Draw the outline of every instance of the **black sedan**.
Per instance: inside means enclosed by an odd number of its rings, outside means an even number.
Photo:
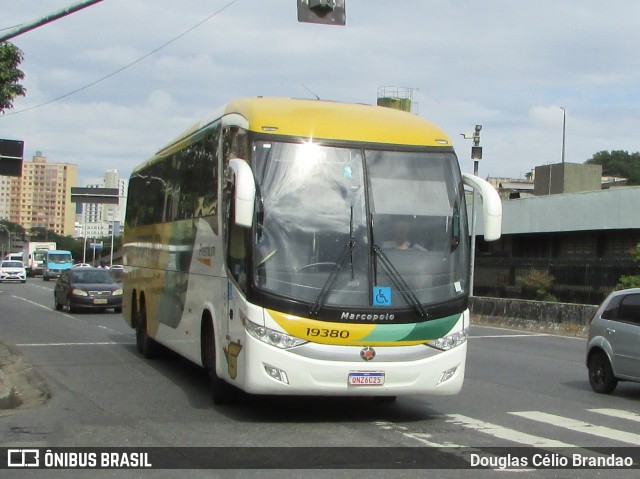
[[[71,313],[79,309],[98,309],[103,310],[112,308],[117,313],[122,313],[122,286],[116,282],[107,270],[96,268],[74,268],[64,271],[56,282],[54,293],[55,309],[62,310],[66,305]]]

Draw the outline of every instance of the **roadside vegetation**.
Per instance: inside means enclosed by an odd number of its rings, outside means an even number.
[[[522,288],[524,299],[531,299],[548,302],[556,302],[557,298],[550,292],[556,279],[546,271],[532,269],[526,274],[519,277],[518,282]]]
[[[617,289],[640,288],[640,275],[624,275],[620,277]],[[631,254],[636,262],[640,262],[640,242],[636,246],[635,250],[631,252]]]

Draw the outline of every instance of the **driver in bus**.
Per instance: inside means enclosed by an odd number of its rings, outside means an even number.
[[[394,239],[387,241],[382,244],[382,248],[402,251],[405,250],[420,250],[425,251],[425,249],[416,242],[412,241],[409,222],[405,219],[397,220],[393,229]]]

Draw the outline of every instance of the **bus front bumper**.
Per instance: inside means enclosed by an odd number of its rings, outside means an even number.
[[[423,357],[416,358],[414,346],[409,351],[410,359],[402,360],[401,347],[374,347],[379,354],[372,359],[367,361],[360,357],[360,351],[367,348],[342,346],[357,351],[358,360],[334,360],[329,353],[323,358],[305,356],[292,350],[282,350],[263,343],[250,335],[246,335],[243,375],[239,375],[240,387],[248,392],[259,394],[292,395],[373,396],[397,396],[423,394],[444,395],[457,394],[461,389],[464,378],[467,342],[447,351],[434,350],[423,345]],[[394,361],[376,361],[376,357],[385,357],[385,352],[394,352]]]

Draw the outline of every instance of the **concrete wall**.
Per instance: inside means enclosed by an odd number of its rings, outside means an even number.
[[[469,304],[472,323],[479,324],[486,324],[507,327],[514,327],[531,331],[573,335],[582,337],[586,337],[590,320],[597,307],[596,305],[587,305],[564,303],[550,303],[537,301],[483,297],[470,297]]]
[[[553,194],[571,193],[587,191],[601,190],[602,166],[598,165],[567,163],[558,163],[547,165],[539,166],[535,168],[534,194],[538,196]]]

